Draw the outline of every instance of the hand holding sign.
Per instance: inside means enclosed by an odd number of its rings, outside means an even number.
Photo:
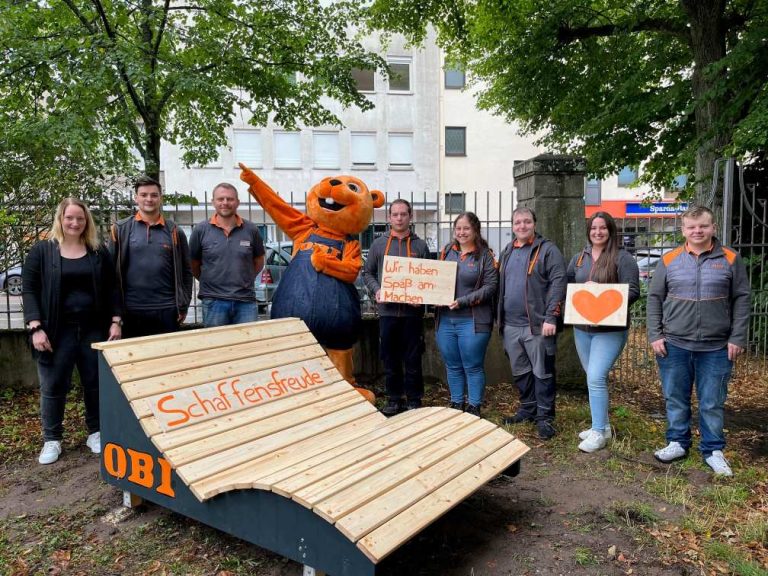
[[[390,256],[385,256],[384,260],[380,294],[377,301],[418,305],[431,304],[443,306],[449,306],[454,300],[455,286],[457,266],[455,262],[450,262]]]
[[[628,299],[628,284],[599,284],[590,282],[585,284],[569,284],[567,288],[564,322],[568,324],[602,326],[625,326],[627,321]]]

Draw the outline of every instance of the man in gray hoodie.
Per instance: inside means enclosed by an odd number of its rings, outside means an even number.
[[[515,239],[506,246],[500,256],[500,273],[497,318],[506,353],[510,360],[513,378],[520,393],[520,407],[516,414],[503,419],[505,425],[535,420],[539,437],[548,440],[556,434],[553,422],[555,415],[555,368],[556,334],[562,323],[562,314],[567,282],[564,258],[556,245],[536,232],[536,215],[530,208],[517,207],[512,214]]]
[[[403,199],[396,199],[389,205],[389,232],[375,239],[370,248],[362,273],[363,279],[369,292],[375,296],[379,315],[380,339],[380,357],[385,367],[386,389],[388,400],[381,412],[389,417],[404,409],[420,408],[424,390],[421,361],[424,350],[423,325],[424,306],[381,302],[381,281],[385,255],[418,258],[430,258],[427,244],[410,229],[412,210],[410,203]],[[407,403],[403,403],[404,395]]]

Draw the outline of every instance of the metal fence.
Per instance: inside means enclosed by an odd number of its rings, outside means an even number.
[[[641,275],[642,296],[632,309],[632,326],[629,343],[615,369],[618,376],[640,382],[656,379],[656,365],[645,336],[645,292],[659,258],[681,242],[679,218],[672,216],[649,216],[617,220],[624,245],[637,259]],[[435,254],[452,238],[452,222],[461,210],[471,210],[478,214],[483,226],[484,235],[497,253],[512,239],[511,220],[514,194],[509,192],[445,193],[418,193],[402,195],[414,205],[414,231],[425,240]],[[740,366],[749,365],[764,371],[768,368],[768,273],[766,267],[766,252],[768,248],[767,228],[757,221],[768,222],[765,203],[752,195],[750,210],[735,210],[733,217],[734,226],[727,235],[746,261],[753,292],[753,306],[748,359],[740,361]],[[210,218],[214,211],[207,193],[197,204],[179,203],[175,194],[165,194],[164,214],[176,221],[188,236],[194,223]],[[40,237],[52,220],[52,208],[31,204],[14,210],[20,214],[35,214],[34,221],[16,225],[27,228],[6,231],[5,246],[13,238],[33,239]],[[253,199],[242,197],[239,214],[259,225],[266,242],[288,240]],[[0,295],[0,329],[22,328],[21,298],[5,289]],[[105,239],[110,222],[132,213],[130,203],[125,194],[117,195],[108,208],[101,206],[94,209],[94,215]],[[376,210],[372,224],[359,236],[364,253],[375,237],[386,230],[386,208]],[[19,250],[7,250],[0,258],[0,273],[22,262]],[[187,322],[201,322],[201,309],[195,295]],[[304,209],[304,195],[290,195],[285,199],[300,210]],[[573,255],[565,254],[566,260]]]

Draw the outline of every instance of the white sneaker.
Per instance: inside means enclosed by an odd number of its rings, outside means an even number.
[[[612,436],[612,430],[610,425],[606,425],[606,427],[603,432],[603,436],[606,441],[611,440]],[[588,429],[580,432],[577,436],[582,440],[586,440],[593,429]]]
[[[57,461],[62,450],[60,441],[46,441],[40,453],[38,460],[40,464],[51,464]]]
[[[585,439],[578,445],[578,449],[582,451],[582,452],[591,453],[603,448],[606,444],[606,439],[605,434],[594,430],[590,430]]]
[[[89,435],[87,439],[86,444],[91,450],[94,454],[100,454],[101,452],[100,432],[96,432]]]
[[[729,464],[720,450],[714,450],[710,456],[705,459],[705,461],[712,469],[717,476],[732,476],[733,474]]]
[[[669,443],[666,447],[656,451],[654,455],[657,460],[663,463],[669,463],[684,458],[688,455],[688,450],[682,447],[680,443],[674,441]]]

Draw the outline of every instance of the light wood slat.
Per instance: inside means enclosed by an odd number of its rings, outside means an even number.
[[[228,488],[222,488],[232,482],[239,486],[270,490],[274,481],[269,479],[274,475],[279,479],[295,474],[297,470],[305,470],[305,462],[311,466],[322,462],[333,455],[373,441],[380,437],[391,433],[425,416],[414,411],[409,411],[388,419],[378,411],[365,418],[374,418],[372,426],[366,428],[358,425],[358,421],[318,435],[251,461],[223,473],[212,476],[198,483],[199,494],[208,498]],[[439,411],[445,408],[428,408],[423,411]]]
[[[308,389],[300,393],[262,405],[258,411],[250,410],[244,410],[165,433],[154,418],[147,418],[140,421],[142,425],[146,419],[149,425],[143,428],[154,432],[150,435],[153,442],[160,451],[170,450],[197,440],[287,412],[303,406],[310,406],[317,402],[350,392],[350,386],[345,380],[317,388]]]
[[[401,443],[459,416],[461,412],[445,410],[429,414],[374,439],[367,439],[356,446],[345,445],[333,452],[323,454],[322,458],[310,462],[304,461],[290,468],[260,479],[260,483],[270,485],[273,491],[288,498],[292,497],[296,492],[329,476],[365,460],[370,459],[385,450],[397,449]],[[456,423],[457,428],[461,425]]]
[[[497,428],[495,424],[480,418],[456,432],[449,434],[437,441],[401,459],[384,469],[316,504],[313,509],[317,514],[332,523],[348,513],[432,466],[453,454],[461,451],[466,445],[479,440]]]
[[[334,413],[359,403],[367,402],[356,390],[350,389],[344,394],[265,419],[242,426],[234,430],[228,430],[164,452],[164,456],[175,468],[211,455],[276,433],[322,417],[331,417]]]
[[[270,470],[280,466],[283,461],[288,465],[303,459],[305,454],[314,455],[343,444],[350,439],[366,435],[379,429],[385,417],[379,412],[374,412],[333,429],[315,435],[302,441],[284,447],[231,468],[189,485],[192,492],[201,502],[209,499],[220,493],[235,489],[253,488],[253,477],[262,474],[265,469]]]
[[[476,464],[493,452],[511,442],[518,442],[520,457],[528,450],[521,442],[517,441],[502,429],[496,428],[490,433],[391,489],[337,520],[335,526],[354,543],[373,530]]]
[[[189,370],[180,367],[174,373],[131,382],[122,385],[122,389],[129,401],[193,386],[239,376],[243,379],[252,374],[262,371],[308,360],[325,357],[325,352],[318,343],[300,348],[230,362],[224,358],[221,363]]]
[[[316,342],[312,334],[308,332],[272,338],[268,340],[248,341],[235,345],[231,345],[225,349],[212,347],[207,349],[175,355],[172,363],[168,357],[128,363],[113,367],[114,373],[122,384],[132,381],[167,374],[174,371],[172,365],[181,365],[187,370],[220,363],[224,360],[232,361],[295,348],[312,344]]]
[[[513,442],[506,445],[413,505],[358,541],[357,546],[372,562],[377,563],[463,500],[480,488],[484,484],[499,474],[519,458],[521,450],[519,443]]]
[[[467,416],[470,420],[459,417],[447,420],[402,442],[397,446],[379,453],[365,460],[339,471],[301,489],[293,491],[293,499],[308,508],[312,508],[319,502],[355,483],[363,481],[367,477],[431,443],[437,441],[451,431],[468,424],[477,419]]]
[[[353,405],[321,420],[316,420],[248,443],[219,453],[178,468],[177,473],[188,485],[233,467],[247,461],[269,453],[281,448],[298,442],[321,432],[335,428],[355,419],[376,411],[374,406],[367,402]]]
[[[137,418],[142,419],[149,417],[154,417],[150,402],[144,398],[140,398],[129,402]],[[325,357],[319,359],[319,363],[326,371],[329,377],[329,384],[334,382],[343,380],[340,374],[329,358]],[[286,400],[289,396],[273,399],[272,401],[261,405],[265,406],[269,404]],[[306,391],[295,394],[298,395],[305,393]],[[315,387],[316,390],[322,387]],[[191,428],[195,425],[193,425],[186,428]]]
[[[102,351],[110,366],[116,366],[120,364],[171,356],[196,350],[205,350],[211,347],[223,347],[249,340],[258,340],[267,339],[291,332],[296,333],[307,332],[308,328],[302,321],[296,318],[280,319],[212,328],[180,331],[172,334],[161,334],[124,340],[95,343],[92,347]]]

